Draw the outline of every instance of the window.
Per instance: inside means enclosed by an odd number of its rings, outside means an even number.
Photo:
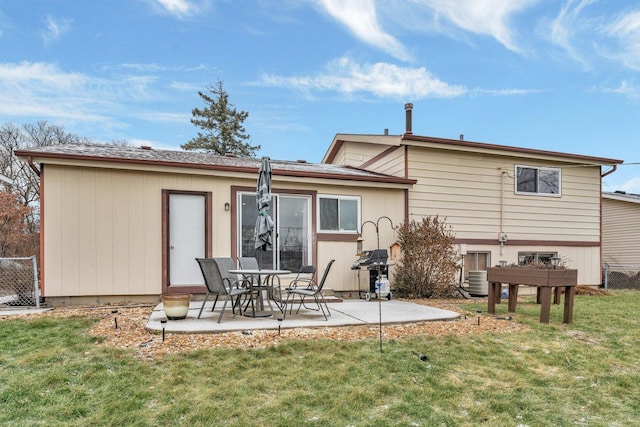
[[[357,233],[360,214],[360,200],[358,197],[318,195],[319,232],[342,232]]]
[[[525,194],[552,195],[558,196],[562,193],[560,191],[561,173],[560,169],[554,168],[548,168],[524,166],[516,166],[516,193]]]
[[[553,252],[518,252],[518,261],[520,265],[529,264],[535,264],[539,263],[550,264],[552,257],[557,257],[557,253]]]

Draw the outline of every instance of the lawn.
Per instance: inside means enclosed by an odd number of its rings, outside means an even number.
[[[431,426],[435,425],[546,426],[573,425],[598,426],[640,426],[640,292],[616,292],[609,296],[576,296],[573,324],[562,325],[562,306],[553,306],[549,325],[538,323],[539,307],[532,301],[520,303],[513,321],[528,325],[523,331],[436,336],[427,335],[385,340],[382,352],[377,339],[356,341],[292,340],[264,349],[198,349],[153,359],[137,358],[135,351],[97,346],[98,339],[87,333],[96,319],[82,317],[64,318],[9,319],[0,322],[0,408],[0,424],[8,426],[162,425],[321,426]],[[486,301],[459,301],[465,311],[486,310]],[[506,314],[506,304],[498,306],[498,316]]]

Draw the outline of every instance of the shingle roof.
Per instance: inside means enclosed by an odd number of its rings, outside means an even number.
[[[260,167],[260,159],[229,156],[223,156],[199,152],[187,151],[158,150],[145,147],[136,147],[116,145],[82,144],[66,144],[31,148],[16,151],[15,155],[27,157],[36,157],[38,162],[46,163],[45,158],[76,160],[87,160],[101,162],[113,162],[137,164],[151,164],[168,166],[256,173]],[[416,181],[403,178],[340,165],[277,160],[271,159],[271,164],[273,175],[310,177],[410,184]]]

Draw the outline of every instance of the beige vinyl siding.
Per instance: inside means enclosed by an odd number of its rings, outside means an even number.
[[[212,192],[212,256],[231,256],[231,213],[223,209],[224,202],[231,202],[231,185],[255,187],[255,178],[221,177],[198,174],[164,172],[66,166],[47,164],[44,173],[46,207],[43,218],[44,230],[45,294],[50,297],[159,295],[162,291],[162,190]],[[362,186],[328,185],[313,179],[295,182],[274,180],[274,188],[301,190],[323,194],[361,196],[362,221],[375,220],[382,216],[389,216],[397,226],[404,216],[403,190],[366,187]],[[319,241],[317,245],[318,269],[322,271],[330,259],[337,259],[330,276],[331,284],[327,286],[337,290],[352,289],[353,280],[350,268],[356,257],[356,243]],[[395,239],[393,231],[387,223],[381,223],[380,243],[388,247]],[[375,249],[376,235],[368,226],[365,231],[366,244]]]
[[[344,165],[358,167],[364,163],[367,162],[381,153],[389,147],[389,146],[377,144],[359,143],[347,142],[343,144],[345,151]],[[373,170],[368,168],[366,169]]]
[[[620,264],[640,265],[640,203],[634,202],[629,202],[603,197],[602,203],[603,227],[602,245],[603,263]]]
[[[395,150],[387,154],[367,167],[368,170],[393,176],[404,177],[405,173],[405,162],[404,147],[397,147]]]
[[[486,252],[490,253],[489,264],[494,266],[499,265],[499,260],[504,260],[510,263],[516,263],[518,259],[518,252],[557,253],[566,267],[578,270],[578,284],[585,285],[599,285],[601,282],[601,275],[599,266],[600,260],[600,248],[592,247],[560,246],[551,245],[525,246],[508,244],[503,247],[501,252],[498,245],[489,246],[468,244],[467,247],[467,252]]]
[[[140,295],[161,293],[162,273],[161,240],[162,232],[161,189],[202,191],[211,191],[213,195],[213,222],[228,224],[229,220],[221,221],[221,215],[230,215],[220,208],[229,198],[229,179],[212,177],[105,169],[92,169],[47,165],[45,173],[46,209],[44,215],[45,245],[46,295],[51,296],[103,295]],[[227,225],[223,232],[214,226],[213,252],[219,254],[229,255],[230,237]]]
[[[331,190],[336,195],[362,195],[361,209],[362,213],[361,218],[362,223],[369,221],[378,224],[380,248],[387,249],[395,242],[397,237],[388,219],[379,219],[387,215],[393,222],[393,226],[397,226],[403,221],[404,213],[404,200],[403,191],[382,189],[359,189],[359,193],[354,193],[352,189],[345,188],[335,189],[326,188],[327,191]],[[357,282],[351,267],[357,259],[357,242],[335,242],[319,241],[318,246],[318,268],[322,270],[331,259],[336,259],[326,286],[337,291],[350,291],[357,290]],[[377,249],[378,241],[374,224],[368,223],[363,226],[363,246],[365,250]],[[361,276],[369,273],[364,270]],[[320,195],[324,189],[318,189]]]
[[[458,152],[410,147],[408,176],[417,179],[418,183],[410,191],[409,216],[436,215],[447,218],[447,223],[451,225],[458,238],[496,239],[500,231],[507,233],[509,239],[528,240],[557,240],[599,242],[599,167],[562,167],[562,197],[515,194],[514,168],[516,164],[521,165],[545,167],[558,167],[556,163],[549,161],[522,160],[514,157]],[[502,231],[500,226],[502,217]]]

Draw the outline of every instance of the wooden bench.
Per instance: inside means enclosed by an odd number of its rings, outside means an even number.
[[[509,313],[515,313],[516,308],[519,285],[537,286],[537,301],[541,304],[540,323],[549,323],[552,289],[555,288],[554,297],[554,304],[559,304],[561,291],[564,287],[565,300],[564,307],[563,323],[571,323],[573,318],[573,309],[575,290],[577,283],[577,270],[569,269],[543,269],[508,267],[493,267],[487,269],[488,293],[488,310],[489,314],[495,314],[495,305],[501,302],[501,292],[502,284],[508,284],[508,309]]]

